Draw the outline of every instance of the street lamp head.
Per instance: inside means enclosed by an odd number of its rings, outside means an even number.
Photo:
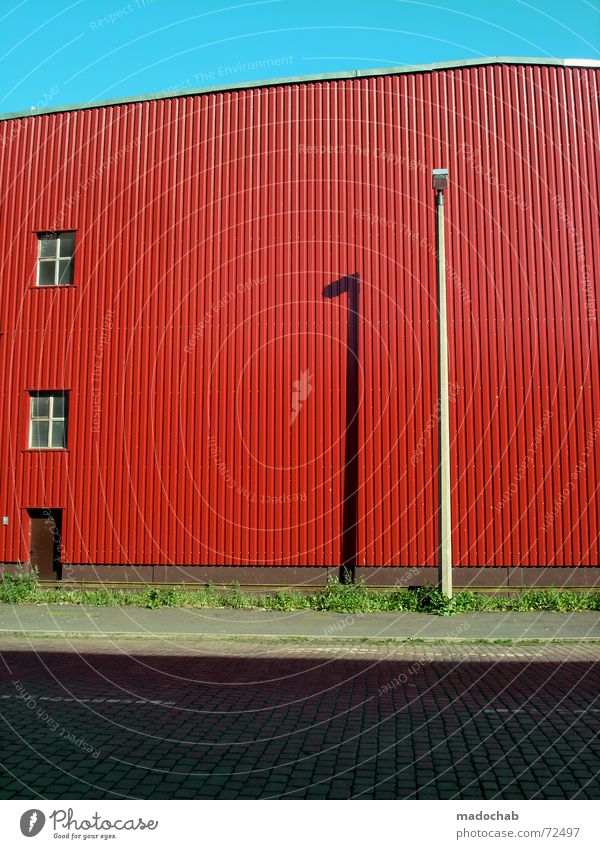
[[[448,186],[448,169],[432,169],[432,185],[433,189],[437,191],[441,191],[445,190]]]

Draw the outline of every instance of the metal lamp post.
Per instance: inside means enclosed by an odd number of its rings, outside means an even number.
[[[436,228],[437,246],[438,331],[439,412],[439,579],[439,586],[443,594],[450,598],[452,597],[451,493],[450,468],[449,390],[448,379],[448,343],[447,320],[445,245],[444,192],[448,185],[448,169],[432,169],[432,185],[436,195],[437,224]]]

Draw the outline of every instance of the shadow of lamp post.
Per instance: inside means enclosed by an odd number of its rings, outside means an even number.
[[[342,535],[340,577],[340,582],[354,582],[357,554],[358,488],[358,362],[359,275],[355,273],[339,279],[324,287],[323,298],[332,299],[338,297],[344,293],[348,295],[347,307],[348,322],[346,351],[345,436]]]

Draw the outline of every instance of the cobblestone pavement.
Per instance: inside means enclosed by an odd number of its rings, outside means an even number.
[[[473,798],[600,798],[600,662],[599,645],[438,645],[324,644],[272,642],[87,638],[27,640],[3,637],[0,643],[2,742],[1,798]]]

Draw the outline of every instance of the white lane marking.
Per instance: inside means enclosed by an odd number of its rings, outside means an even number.
[[[30,696],[26,698],[16,694],[1,694],[0,699],[11,699],[58,702],[89,703],[124,704],[147,705],[159,705],[173,707],[177,706],[177,702],[145,699],[138,700],[103,697],[79,698],[54,696]],[[567,708],[559,707],[546,710],[538,707],[524,707],[511,708],[497,707],[482,707],[478,712],[493,714],[499,713],[506,714],[516,714],[521,713],[548,716],[556,713],[571,714],[600,713],[600,708],[595,707],[579,708]],[[436,704],[430,702],[425,704],[426,707],[445,711],[449,705],[440,703]],[[422,704],[425,700],[420,700]]]
[[[600,708],[591,707],[579,709],[575,708],[550,708],[546,711],[539,708],[533,708],[522,707],[518,708],[482,708],[483,713],[505,713],[516,714],[518,713],[533,714],[545,716],[549,716],[556,713],[569,714],[600,713]]]
[[[31,700],[36,701],[68,702],[81,703],[141,704],[146,704],[170,706],[174,706],[175,702],[170,701],[150,700],[143,699],[139,700],[127,699],[118,699],[105,697],[85,698],[41,696],[34,696],[30,695],[26,697],[15,694],[0,695],[0,699],[19,699],[25,701]]]

